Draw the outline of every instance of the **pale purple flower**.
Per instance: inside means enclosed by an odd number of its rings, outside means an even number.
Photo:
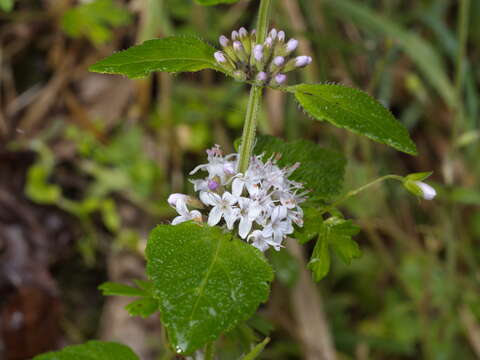
[[[253,223],[261,213],[262,209],[259,203],[248,198],[242,197],[238,199],[240,223],[239,221],[239,234],[241,238],[245,239],[250,232],[252,228]]]
[[[276,56],[273,61],[273,63],[278,67],[282,67],[285,62],[285,58],[282,56]]]
[[[186,204],[189,198],[189,196],[184,194],[174,193],[169,196],[167,200],[170,206],[174,208],[177,207],[177,204],[182,203]]]
[[[274,78],[276,83],[279,85],[281,85],[286,82],[287,76],[284,74],[276,74]]]

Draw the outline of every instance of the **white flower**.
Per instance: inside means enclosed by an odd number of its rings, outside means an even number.
[[[222,196],[215,193],[210,193],[204,192],[200,194],[200,200],[206,205],[214,206],[209,213],[208,222],[208,226],[213,226],[217,225],[220,221],[222,217],[224,218],[226,223],[229,230],[233,229],[233,223],[237,220],[238,216],[238,209],[232,207],[238,200],[232,194],[228,192],[224,192]]]
[[[271,245],[274,245],[271,240],[271,237],[267,238],[263,236],[262,231],[258,230],[255,230],[249,235],[247,240],[252,243],[253,246],[257,248],[261,251],[263,252],[267,250]]]
[[[432,200],[437,194],[435,189],[429,185],[423,182],[419,181],[415,181],[414,183],[421,189],[422,193],[422,197],[427,200]]]
[[[278,206],[273,209],[271,218],[271,222],[266,225],[262,232],[263,236],[267,238],[273,236],[274,242],[280,245],[286,235],[290,234],[294,231],[293,227],[291,223],[287,218],[287,208],[282,206]]]
[[[202,217],[201,213],[197,210],[189,211],[185,203],[180,201],[177,204],[176,209],[179,214],[179,216],[175,217],[172,222],[173,223],[170,224],[175,225],[188,221],[193,220],[198,222],[202,222]]]
[[[245,239],[252,228],[253,222],[259,217],[262,212],[262,208],[258,202],[244,197],[238,198],[239,212],[240,221],[239,224],[239,234],[241,238]]]
[[[169,205],[176,209],[177,205],[177,204],[181,203],[186,204],[189,198],[188,196],[184,194],[174,193],[169,196],[167,202],[168,200]]]

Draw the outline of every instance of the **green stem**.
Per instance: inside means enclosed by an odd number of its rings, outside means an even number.
[[[386,180],[394,179],[403,182],[404,180],[405,179],[401,176],[395,175],[386,175],[375,180],[354,190],[348,192],[343,196],[328,207],[322,211],[322,214],[330,211],[346,201],[352,197],[357,195],[362,192],[375,185]]]
[[[207,343],[205,350],[205,354],[204,359],[207,360],[213,360],[214,358],[214,343],[212,342],[208,344]]]
[[[240,150],[238,169],[238,172],[243,173],[247,171],[255,140],[256,130],[258,119],[258,113],[260,109],[260,105],[262,100],[262,87],[253,85],[251,89],[242,136]],[[263,43],[267,35],[271,4],[272,0],[261,0],[259,11],[257,27],[257,43]]]

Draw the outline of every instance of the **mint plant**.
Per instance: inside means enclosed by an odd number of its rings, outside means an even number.
[[[189,175],[207,174],[200,178],[191,179],[195,195],[171,194],[167,201],[179,214],[167,225],[159,225],[150,234],[146,251],[148,281],[137,281],[135,287],[111,283],[102,284],[101,289],[105,295],[136,296],[137,300],[126,307],[130,314],[145,317],[159,311],[161,322],[166,328],[170,345],[176,353],[187,356],[202,351],[205,359],[214,359],[214,342],[222,335],[249,319],[261,304],[267,301],[274,272],[263,252],[282,251],[288,236],[302,243],[316,241],[309,265],[315,280],[319,281],[329,273],[331,251],[347,264],[362,254],[353,237],[361,230],[351,220],[345,219],[339,209],[341,204],[359,193],[385,180],[399,181],[413,195],[430,200],[436,196],[435,190],[423,181],[431,174],[426,172],[404,176],[386,175],[340,197],[346,160],[341,154],[304,140],[288,143],[270,136],[257,136],[256,127],[264,89],[269,88],[293,94],[303,110],[313,118],[357,133],[411,155],[417,155],[416,147],[405,128],[385,107],[365,93],[345,86],[329,84],[304,84],[288,85],[288,73],[312,63],[310,56],[294,56],[299,41],[287,38],[285,31],[268,30],[271,0],[260,0],[257,29],[249,32],[244,27],[233,31],[230,38],[219,36],[220,50],[197,37],[176,36],[152,40],[113,55],[90,67],[93,72],[125,75],[131,78],[142,78],[155,71],[177,73],[213,69],[251,86],[243,131],[237,153],[225,155],[218,144],[207,151],[207,162],[193,169]],[[107,351],[112,346],[87,344],[73,348],[80,352]],[[244,359],[254,359],[267,343],[268,338],[245,355]],[[72,350],[63,350],[57,355],[43,355],[37,359],[59,358]],[[132,359],[132,355],[127,351],[114,355],[114,359]],[[236,1],[198,1],[205,6]],[[122,352],[120,345],[111,351]]]

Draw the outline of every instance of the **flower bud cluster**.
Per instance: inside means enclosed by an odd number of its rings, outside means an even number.
[[[264,251],[271,247],[279,251],[286,236],[294,232],[294,225],[303,226],[303,212],[300,205],[305,199],[305,193],[302,184],[288,179],[291,174],[298,168],[299,164],[284,168],[279,167],[275,158],[270,158],[264,162],[263,155],[252,157],[248,170],[243,174],[236,171],[238,158],[238,154],[234,153],[224,156],[220,147],[217,145],[211,149],[207,150],[208,163],[196,167],[189,175],[193,175],[200,170],[208,172],[208,177],[191,181],[198,195],[198,199],[182,194],[171,194],[167,202],[180,214],[172,221],[172,225],[192,220],[200,223],[206,221],[210,227],[223,223],[228,230],[235,230],[240,238],[244,239],[260,250]],[[208,215],[203,216],[199,210],[190,210],[189,206],[204,210]]]
[[[261,85],[280,86],[285,84],[287,80],[287,73],[293,70],[307,66],[312,62],[311,56],[292,56],[298,45],[298,40],[294,39],[286,40],[285,32],[272,29],[262,44],[257,43],[255,30],[249,33],[246,29],[242,27],[237,31],[233,31],[230,38],[223,35],[219,37],[219,42],[224,50],[215,52],[214,56],[217,63],[237,79],[243,81],[254,81]]]

